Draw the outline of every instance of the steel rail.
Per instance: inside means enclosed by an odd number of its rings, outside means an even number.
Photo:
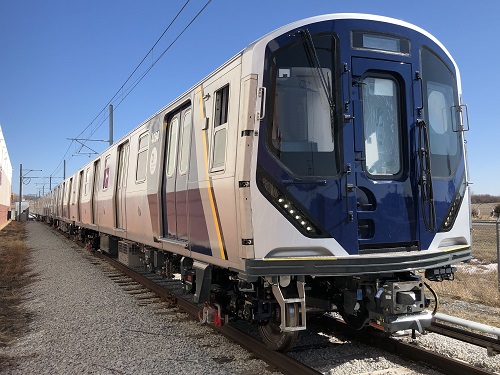
[[[431,327],[427,328],[428,331],[436,333],[459,340],[465,342],[482,347],[486,348],[489,356],[500,354],[500,339],[482,335],[462,329],[441,323],[436,322],[432,322]]]
[[[290,375],[302,374],[307,375],[317,375],[321,373],[282,353],[270,350],[265,344],[254,338],[229,325],[224,325],[221,327],[210,326],[221,333],[228,338],[254,354],[265,362],[274,367],[283,374]],[[100,253],[94,254],[107,262],[124,274],[153,292],[166,301],[172,302],[197,319],[201,310],[199,306],[182,298],[165,288],[157,284],[153,281],[129,268],[116,260]]]
[[[455,375],[491,375],[495,373],[476,367],[466,362],[448,357],[400,340],[387,336],[383,333],[378,331],[362,330],[354,330],[339,320],[324,316],[325,324],[329,324],[339,330],[348,337],[373,347],[379,348],[399,356],[405,359],[421,363],[428,367],[434,368],[444,374]]]

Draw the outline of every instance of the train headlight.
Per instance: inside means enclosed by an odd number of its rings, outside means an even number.
[[[308,232],[315,230],[314,226],[308,221],[304,219],[304,215],[300,215],[296,213],[300,212],[290,201],[283,197],[279,197],[276,201],[285,209],[284,211],[292,218],[297,222]]]
[[[448,211],[445,216],[442,224],[439,229],[439,232],[444,232],[449,231],[452,227],[455,221],[459,211],[465,192],[466,185],[465,180],[465,175],[461,180],[459,187],[456,192],[454,196]]]
[[[287,192],[279,190],[269,179],[262,176],[260,180],[261,191],[286,218],[301,232],[309,237],[323,236],[324,232],[319,229],[317,225],[308,218],[306,212],[300,208],[300,203],[296,202],[293,198],[288,196]]]

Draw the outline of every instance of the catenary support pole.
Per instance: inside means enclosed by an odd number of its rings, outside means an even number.
[[[500,292],[500,237],[499,233],[500,225],[500,215],[497,219],[496,224],[496,236],[497,256],[497,268],[498,284],[498,288]]]
[[[111,103],[109,106],[109,145],[111,146],[113,143],[113,106]]]
[[[22,162],[20,165],[20,181],[19,200],[19,205],[17,219],[19,223],[21,220],[21,216],[22,198],[22,187],[23,183],[22,170]]]

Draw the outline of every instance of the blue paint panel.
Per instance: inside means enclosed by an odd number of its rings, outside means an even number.
[[[413,246],[419,244],[421,249],[427,249],[435,234],[425,230],[419,182],[420,176],[418,150],[418,129],[415,122],[420,115],[417,108],[420,101],[421,90],[414,78],[420,68],[420,49],[424,45],[437,53],[450,68],[454,69],[450,60],[435,43],[419,33],[400,26],[364,20],[335,20],[304,26],[314,38],[316,34],[332,32],[338,38],[335,77],[336,91],[336,129],[340,145],[340,174],[333,176],[320,176],[326,184],[288,184],[282,182],[311,178],[297,175],[286,167],[286,160],[270,146],[271,142],[272,114],[275,97],[273,93],[275,74],[271,63],[265,65],[264,84],[268,89],[267,108],[269,114],[261,123],[257,161],[260,174],[268,176],[275,188],[288,197],[316,225],[323,231],[322,237],[334,237],[349,254],[357,254],[359,248],[402,246]],[[393,77],[399,88],[402,99],[399,104],[401,149],[401,172],[392,178],[374,178],[366,173],[362,117],[363,111],[360,86],[352,81],[377,74]],[[352,48],[351,41],[351,31],[368,31],[382,34],[399,35],[411,41],[405,54],[398,55]],[[464,173],[464,158],[453,177],[433,180],[437,230],[445,218]],[[274,52],[294,43],[292,36],[299,31],[295,30],[279,37],[267,46],[266,57],[269,61]],[[344,116],[358,118],[358,122],[354,120],[344,121]],[[364,226],[370,227],[365,238],[362,232]],[[264,187],[257,182],[260,189],[266,196]]]

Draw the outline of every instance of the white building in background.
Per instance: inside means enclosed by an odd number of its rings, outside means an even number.
[[[13,172],[11,163],[7,148],[6,142],[0,125],[0,226],[4,224],[10,217],[12,189],[12,174]]]

